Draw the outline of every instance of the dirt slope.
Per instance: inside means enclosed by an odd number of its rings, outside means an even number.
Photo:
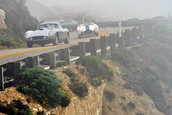
[[[141,91],[131,84],[127,83],[126,81],[121,78],[120,73],[118,67],[113,68],[116,72],[115,78],[106,84],[105,90],[111,91],[115,94],[115,98],[113,101],[109,101],[104,95],[103,102],[103,115],[163,115],[162,113],[157,110],[153,102],[145,93]],[[112,62],[107,62],[110,63]]]

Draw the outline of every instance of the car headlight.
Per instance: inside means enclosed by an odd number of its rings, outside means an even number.
[[[34,38],[29,38],[27,39],[32,40]]]

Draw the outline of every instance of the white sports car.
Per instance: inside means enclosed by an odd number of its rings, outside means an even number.
[[[98,34],[99,28],[97,24],[93,23],[88,23],[86,24],[80,24],[77,28],[78,33],[78,37],[80,38],[85,35],[90,35],[94,34],[94,35],[98,36]]]
[[[63,42],[67,44],[68,44],[70,40],[69,31],[69,30],[65,28],[64,30],[58,22],[44,22],[46,23],[41,23],[38,27],[38,29],[34,31],[27,31],[25,35],[25,37],[27,44],[28,47],[32,47],[33,44],[38,44],[42,46],[46,45],[44,44],[53,43],[55,45],[56,45],[61,42]]]

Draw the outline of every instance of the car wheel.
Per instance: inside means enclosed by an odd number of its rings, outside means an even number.
[[[27,43],[28,48],[31,48],[33,44],[28,42]]]
[[[70,36],[68,34],[66,41],[63,43],[68,44],[69,44],[70,38]]]
[[[58,43],[58,37],[56,36],[54,40],[53,45],[57,45]]]

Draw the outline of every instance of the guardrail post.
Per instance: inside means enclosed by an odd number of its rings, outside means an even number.
[[[106,37],[107,41],[106,39],[106,45],[109,46],[110,46],[111,43],[110,38],[111,40],[110,36]]]
[[[123,46],[123,39],[121,37],[117,36],[115,38],[119,48],[122,48]]]
[[[101,36],[100,42],[101,50],[101,54],[102,56],[106,56],[106,41],[107,43],[106,38],[105,36]]]
[[[110,44],[110,49],[111,57],[113,55],[115,48],[115,34],[110,34],[109,38]]]
[[[78,44],[79,48],[78,46],[79,50],[78,48],[79,52],[79,57],[81,57],[85,56],[85,42],[81,42]]]
[[[0,91],[3,91],[4,89],[4,69],[1,65],[0,70]]]
[[[63,50],[64,52],[63,51],[64,55],[64,59],[66,63],[70,64],[70,52],[69,48],[67,48]]]
[[[97,48],[96,39],[91,39],[90,41],[90,45],[91,55],[96,56],[97,52]]]
[[[50,67],[50,69],[52,69],[56,68],[56,53],[55,52],[51,52],[50,54],[49,52],[49,59],[50,63],[49,61]]]
[[[90,42],[86,42],[85,45],[85,50],[86,52],[90,52],[91,51],[90,46]]]
[[[132,31],[132,39],[133,41],[137,40],[137,35],[138,37],[137,30],[138,32],[137,28],[133,28]]]

